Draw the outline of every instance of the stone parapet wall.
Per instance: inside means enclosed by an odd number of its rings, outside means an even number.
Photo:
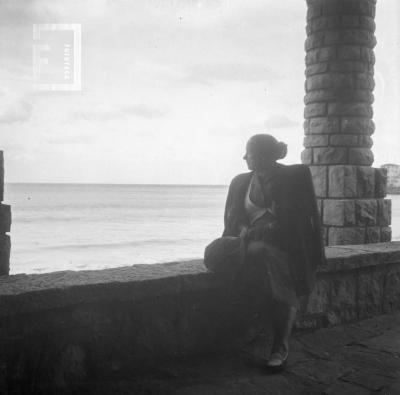
[[[0,275],[8,274],[10,267],[10,250],[11,246],[10,237],[7,233],[10,232],[11,226],[11,208],[9,205],[2,203],[4,200],[4,162],[3,151],[0,151]]]
[[[306,56],[306,69],[304,125],[304,149],[302,153],[302,162],[310,166],[313,177],[323,225],[325,242],[329,245],[372,243],[391,240],[390,219],[390,202],[385,198],[386,192],[387,174],[385,169],[372,169],[374,158],[371,148],[373,144],[371,136],[374,132],[373,111],[374,68],[375,58],[373,49],[376,45],[375,30],[375,0],[308,0],[307,37],[305,44]]]
[[[247,313],[252,310],[245,304],[236,309],[227,293],[226,281],[206,270],[201,260],[152,265],[140,265],[95,271],[70,271],[31,275],[0,276],[0,315],[1,319],[0,342],[0,389],[13,387],[14,393],[57,393],[54,388],[62,389],[74,383],[90,380],[141,376],[164,361],[181,360],[189,356],[232,350],[238,337],[237,324],[242,322],[250,329],[268,328],[268,315],[259,321]],[[379,243],[367,245],[327,247],[328,265],[319,268],[315,288],[310,297],[307,312],[300,316],[296,324],[297,330],[315,328],[349,322],[376,315],[400,311],[400,243]]]

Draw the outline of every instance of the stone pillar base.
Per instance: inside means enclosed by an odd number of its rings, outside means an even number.
[[[326,238],[326,245],[334,246],[335,245],[364,244],[383,242],[390,241],[391,239],[391,227],[334,227],[324,226],[324,234]]]
[[[7,275],[9,274],[10,266],[10,253],[11,245],[10,236],[6,235],[2,234],[4,235],[0,235],[0,275]]]
[[[11,247],[10,236],[5,233],[10,232],[11,224],[11,206],[1,203],[4,199],[4,166],[3,151],[0,151],[0,271],[0,275],[8,275],[10,266],[10,249]]]
[[[324,166],[310,166],[313,177],[324,233],[325,245],[361,244],[391,241],[391,200],[386,198],[386,169],[379,169],[368,166],[344,165],[328,165]]]

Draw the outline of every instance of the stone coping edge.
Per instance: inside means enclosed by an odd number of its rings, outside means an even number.
[[[10,316],[54,309],[64,308],[78,304],[88,304],[98,302],[104,303],[114,301],[138,301],[149,297],[158,298],[163,296],[216,288],[221,284],[219,278],[206,270],[201,259],[194,260],[155,264],[143,264],[101,270],[63,271],[40,274],[19,274],[7,276],[0,276],[0,316]],[[400,242],[389,242],[375,244],[326,247],[327,265],[318,269],[317,276],[321,276],[391,264],[400,264]]]

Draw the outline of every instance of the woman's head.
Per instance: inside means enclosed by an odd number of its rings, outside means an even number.
[[[246,153],[242,159],[245,159],[250,170],[261,170],[268,167],[278,160],[284,158],[287,153],[287,146],[284,142],[279,142],[272,136],[268,134],[256,134],[249,139],[246,146]]]

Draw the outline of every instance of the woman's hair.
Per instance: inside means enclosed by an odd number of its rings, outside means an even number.
[[[271,135],[267,134],[255,134],[248,140],[247,147],[251,149],[257,156],[262,157],[269,157],[274,161],[282,159],[286,156],[287,152],[287,144],[277,141],[276,138]]]

